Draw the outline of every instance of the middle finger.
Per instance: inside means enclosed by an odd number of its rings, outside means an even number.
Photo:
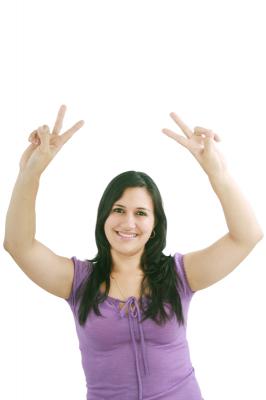
[[[58,112],[57,117],[52,133],[54,135],[58,135],[62,127],[62,125],[64,117],[66,110],[66,106],[62,104]]]
[[[190,128],[186,125],[176,113],[172,112],[171,111],[170,115],[177,124],[189,139],[193,134],[193,133]]]

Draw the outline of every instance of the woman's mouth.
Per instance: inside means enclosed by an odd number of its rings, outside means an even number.
[[[129,240],[132,239],[136,238],[136,236],[139,236],[137,234],[133,233],[132,234],[120,232],[121,231],[116,231],[117,235],[123,239]]]

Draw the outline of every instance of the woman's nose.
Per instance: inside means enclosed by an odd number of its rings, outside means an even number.
[[[124,226],[130,228],[135,227],[136,225],[136,220],[134,215],[128,214],[125,217],[124,222]]]

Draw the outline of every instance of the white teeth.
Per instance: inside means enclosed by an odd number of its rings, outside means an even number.
[[[133,238],[137,236],[138,235],[134,234],[128,235],[120,232],[116,232],[122,237],[129,238]]]

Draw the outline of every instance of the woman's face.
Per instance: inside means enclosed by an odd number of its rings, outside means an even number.
[[[104,228],[105,234],[111,246],[111,250],[126,255],[133,255],[138,253],[142,254],[145,245],[152,233],[155,223],[154,210],[152,198],[146,188],[140,187],[134,188],[127,188],[122,195],[113,205],[109,215],[105,222]]]

